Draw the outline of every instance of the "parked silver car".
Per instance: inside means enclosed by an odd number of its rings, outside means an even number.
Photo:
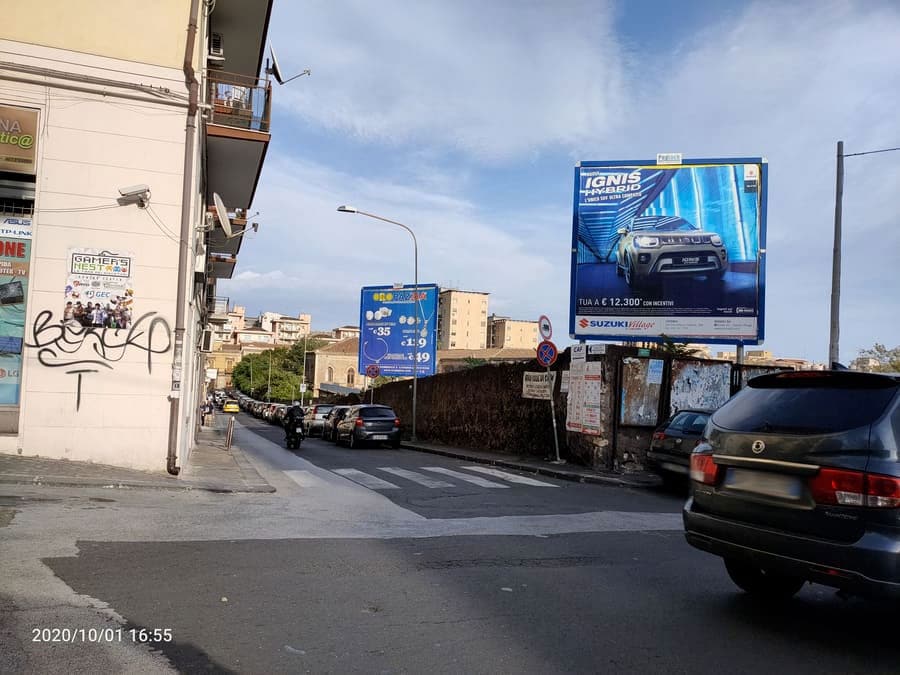
[[[627,283],[632,289],[652,284],[667,276],[684,276],[705,275],[708,281],[719,282],[728,270],[728,255],[721,236],[717,233],[704,231],[681,217],[661,216],[643,216],[634,219],[629,227],[617,230],[619,237],[616,249],[616,271],[619,276],[624,276]]]

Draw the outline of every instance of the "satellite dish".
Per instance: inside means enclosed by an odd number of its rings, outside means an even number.
[[[283,85],[295,79],[304,75],[311,75],[311,71],[308,69],[302,70],[299,74],[287,79],[284,78],[275,54],[274,47],[270,45],[271,65],[267,66],[266,73],[272,75],[278,83],[279,85]]]
[[[216,215],[220,225],[225,233],[227,239],[232,237],[232,231],[230,219],[224,203],[218,193],[213,193],[213,198],[215,206]]]
[[[275,54],[274,49],[271,45],[270,50],[271,59],[272,63],[270,71],[271,73],[279,84],[284,84],[282,73]]]

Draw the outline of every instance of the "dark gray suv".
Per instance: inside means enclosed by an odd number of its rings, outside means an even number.
[[[731,579],[748,593],[768,598],[790,597],[808,580],[855,593],[900,598],[900,377],[837,370],[786,372],[758,377],[711,416],[702,440],[691,455],[692,494],[682,511],[687,541],[696,547],[722,557]]]

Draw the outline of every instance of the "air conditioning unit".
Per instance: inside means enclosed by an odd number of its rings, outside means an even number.
[[[213,334],[212,330],[208,329],[203,329],[201,336],[200,347],[200,351],[208,353],[213,351]]]
[[[224,43],[222,35],[219,33],[212,32],[210,35],[209,47],[207,61],[208,65],[213,68],[221,68],[225,61],[224,50]]]

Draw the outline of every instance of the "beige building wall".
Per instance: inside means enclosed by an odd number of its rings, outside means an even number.
[[[190,9],[190,0],[119,0],[41,0],[37,1],[9,0],[3,4],[0,38],[16,40],[20,42],[141,63],[180,69],[184,54],[184,44]],[[182,30],[172,29],[179,26]]]
[[[489,327],[491,338],[488,347],[493,348],[513,348],[520,349],[535,348],[539,341],[539,335],[538,322],[532,321],[513,320],[505,318],[497,318],[491,322]]]
[[[322,352],[316,354],[313,386],[314,396],[318,397],[320,393],[320,384],[325,383],[336,384],[342,386],[362,388],[362,378],[357,371],[358,355]]]
[[[439,313],[438,349],[486,349],[487,333],[488,301],[489,293],[452,290],[442,290],[439,295],[438,315]]]
[[[144,3],[56,2],[4,3],[4,36],[14,30],[17,41],[0,40],[0,50],[14,55],[16,63],[166,87],[173,95],[156,100],[117,99],[115,88],[83,84],[79,92],[50,77],[31,83],[6,81],[0,87],[0,104],[37,109],[40,115],[37,145],[37,182],[29,286],[25,316],[26,342],[50,348],[25,347],[17,434],[0,436],[0,452],[89,461],[157,471],[165,470],[174,350],[173,337],[179,246],[172,234],[180,229],[186,107],[178,98],[186,94],[175,43],[183,44],[185,31],[172,28],[187,23],[188,2],[163,2],[162,11],[148,11]],[[65,354],[53,334],[39,331],[39,317],[47,311],[59,336],[70,252],[74,248],[133,254],[133,320],[145,328],[143,336],[128,343],[125,336],[67,333]],[[185,463],[203,378],[193,311],[187,318],[183,355],[180,361],[182,410],[179,420],[179,466]],[[118,188],[139,184],[150,185],[152,210],[162,225],[134,203],[120,206]],[[86,54],[93,39],[95,50],[171,66],[165,68]],[[194,196],[198,223],[200,208],[195,164]],[[202,243],[191,241],[192,254],[203,255]],[[175,25],[167,12],[177,9],[182,16]],[[55,49],[42,44],[66,45],[79,51]],[[122,28],[135,26],[135,16],[142,17],[140,30]]]

